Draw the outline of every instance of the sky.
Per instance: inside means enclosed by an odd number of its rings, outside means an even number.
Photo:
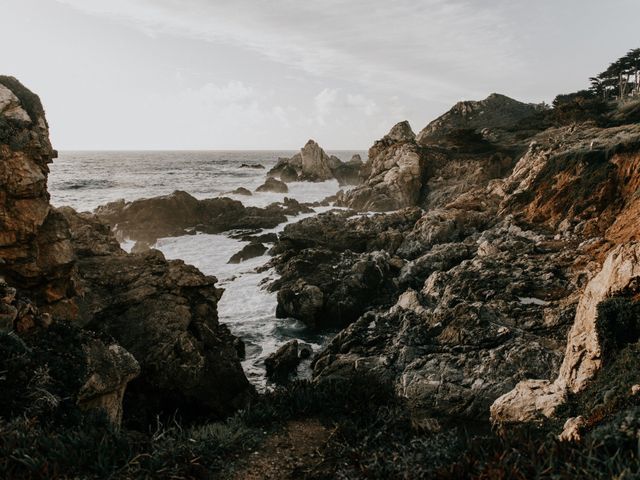
[[[47,113],[53,145],[60,150],[83,149],[298,149],[311,137],[328,149],[366,149],[399,121],[408,120],[416,133],[459,100],[480,100],[495,91],[526,102],[551,102],[555,95],[588,87],[588,79],[630,49],[639,47],[640,0],[423,0],[0,0],[0,73],[15,76],[41,97]]]

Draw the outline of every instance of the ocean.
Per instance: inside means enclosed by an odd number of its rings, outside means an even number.
[[[253,191],[264,182],[266,173],[277,161],[279,157],[291,157],[296,151],[62,151],[52,165],[49,180],[51,203],[55,206],[69,205],[79,211],[93,211],[97,206],[123,198],[127,201],[168,194],[176,190],[183,190],[200,199],[226,195],[248,205],[261,206],[290,197],[302,202],[314,202],[336,193],[340,188],[337,181],[288,183],[290,193],[254,192],[252,196],[236,196],[227,194],[241,186]],[[244,340],[246,347],[246,358],[243,362],[243,367],[250,381],[260,390],[268,386],[265,376],[264,359],[287,341],[295,339],[311,344],[315,351],[322,347],[333,333],[318,334],[307,331],[301,323],[293,319],[275,319],[276,295],[263,289],[264,284],[277,275],[271,270],[257,274],[256,270],[271,258],[265,255],[237,264],[227,264],[228,259],[248,243],[223,235],[198,234],[198,235],[159,239],[155,247],[160,250],[170,259],[181,259],[199,268],[203,273],[217,277],[219,286],[226,289],[218,306],[220,322],[228,324],[233,333]],[[366,158],[366,151],[328,151],[346,162],[356,152]],[[298,370],[301,377],[309,375],[308,362]],[[242,164],[261,164],[265,169],[241,168]],[[289,218],[289,222],[295,222],[314,213]],[[121,246],[129,251],[134,242],[124,242]],[[287,224],[282,224],[270,231],[281,231]],[[316,215],[329,207],[316,208]]]

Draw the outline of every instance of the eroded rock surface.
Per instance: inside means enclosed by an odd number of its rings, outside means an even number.
[[[242,370],[234,343],[236,339],[224,325],[219,324],[216,305],[223,291],[216,287],[216,278],[204,275],[195,268],[180,261],[166,261],[161,252],[152,249],[142,254],[128,254],[120,249],[108,227],[91,214],[78,214],[68,207],[62,210],[70,225],[74,248],[78,255],[78,270],[82,279],[83,297],[78,301],[81,319],[89,329],[109,334],[138,359],[142,369],[141,376],[130,385],[129,396],[132,404],[149,412],[191,408],[225,415],[242,406],[250,397],[253,391]]]

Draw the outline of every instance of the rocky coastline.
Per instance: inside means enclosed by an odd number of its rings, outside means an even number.
[[[282,159],[268,172],[265,187],[285,192],[287,182],[336,180],[349,188],[336,195],[334,209],[287,225],[279,235],[262,232],[314,208],[289,199],[259,209],[228,198],[197,199],[181,190],[167,196],[107,204],[90,213],[51,207],[47,190],[48,164],[55,159],[41,100],[12,77],[0,77],[0,348],[5,353],[0,364],[0,439],[0,450],[39,448],[32,437],[19,437],[29,419],[35,438],[53,438],[60,431],[90,435],[90,445],[110,445],[104,471],[61,473],[97,478],[106,471],[115,478],[240,478],[251,457],[280,436],[299,434],[318,451],[317,461],[293,459],[280,478],[396,478],[413,471],[416,478],[490,478],[510,468],[516,478],[527,478],[547,469],[569,477],[593,458],[609,458],[605,475],[640,467],[634,455],[640,430],[640,374],[635,373],[640,354],[640,227],[640,130],[636,107],[610,103],[574,118],[564,109],[522,103],[496,93],[481,101],[462,102],[415,134],[408,122],[400,122],[370,148],[367,161],[340,162],[311,140],[292,159]],[[168,260],[153,246],[159,238],[200,233],[230,234],[252,242],[229,261],[239,262],[268,251],[271,258],[263,267],[277,273],[264,288],[277,293],[277,317],[299,320],[310,332],[339,331],[323,349],[314,351],[294,340],[267,359],[267,373],[283,386],[258,395],[242,371],[243,342],[218,321],[217,305],[223,294],[215,279],[178,260]],[[64,469],[65,462],[27,466],[0,459],[0,468],[17,478],[46,478],[47,468]],[[151,437],[145,432],[179,414],[182,426]],[[294,378],[302,360],[310,362],[312,378],[306,382]],[[119,247],[124,238],[138,242],[131,254]],[[525,457],[527,449],[541,453],[545,460]],[[145,460],[121,459],[127,449]],[[563,465],[547,464],[548,458],[560,458]]]

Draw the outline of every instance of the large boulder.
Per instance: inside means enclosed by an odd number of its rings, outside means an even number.
[[[78,269],[82,279],[83,297],[78,301],[82,321],[88,329],[105,333],[113,337],[139,360],[142,369],[140,377],[131,384],[127,394],[132,411],[153,415],[160,411],[170,413],[177,409],[188,415],[200,412],[223,416],[244,405],[253,393],[253,389],[244,375],[235,345],[236,339],[225,325],[218,323],[217,304],[223,292],[216,287],[216,278],[204,275],[195,268],[180,261],[167,261],[159,250],[150,250],[141,254],[128,254],[119,248],[107,226],[91,214],[78,214],[68,207],[62,210],[71,227],[73,244],[78,256]]]

